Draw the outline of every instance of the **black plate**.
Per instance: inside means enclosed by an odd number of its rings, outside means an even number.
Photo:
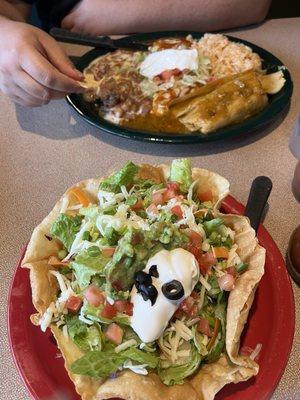
[[[285,68],[283,71],[286,81],[284,87],[276,94],[269,97],[269,104],[263,111],[239,124],[220,129],[213,133],[206,135],[200,133],[182,134],[167,134],[159,132],[152,132],[126,128],[107,121],[100,117],[90,104],[83,99],[82,95],[74,94],[67,96],[67,101],[79,114],[83,118],[89,123],[95,127],[111,134],[136,140],[163,143],[195,143],[213,141],[241,135],[246,135],[263,128],[275,120],[278,115],[289,103],[293,89],[293,85],[289,71]],[[260,56],[263,61],[263,68],[270,72],[277,71],[277,66],[283,66],[283,63],[271,53],[247,41],[226,35],[231,41],[243,43],[248,46],[256,53]],[[184,37],[191,33],[195,39],[199,39],[205,34],[196,32],[182,31],[170,31],[166,32],[159,32],[131,35],[130,37],[137,41],[147,42],[151,43],[155,39],[163,37]],[[107,53],[108,51],[95,49],[86,53],[75,62],[76,67],[82,71],[96,58]],[[120,39],[126,43],[128,37]]]

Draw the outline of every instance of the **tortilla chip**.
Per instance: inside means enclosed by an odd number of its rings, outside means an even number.
[[[235,231],[235,241],[238,246],[237,253],[242,260],[249,264],[248,270],[237,279],[235,288],[230,292],[227,310],[226,343],[226,351],[217,362],[206,364],[196,373],[182,385],[175,385],[171,387],[164,385],[156,374],[152,373],[146,376],[138,375],[130,371],[124,371],[115,379],[110,378],[105,380],[72,374],[69,366],[84,353],[68,338],[64,336],[62,332],[56,325],[52,324],[51,329],[56,339],[65,361],[65,366],[71,379],[74,383],[76,390],[84,400],[97,400],[118,397],[128,400],[180,400],[184,398],[191,400],[212,400],[217,392],[226,384],[232,382],[237,383],[248,379],[258,373],[258,365],[248,357],[239,356],[239,340],[253,300],[256,287],[264,272],[265,250],[257,244],[254,230],[250,226],[248,219],[241,216],[220,214],[217,210],[222,200],[229,193],[229,183],[225,178],[204,169],[193,168],[193,177],[204,190],[211,190],[213,194],[215,215],[223,218],[228,226]],[[68,190],[58,202],[50,213],[34,231],[24,257],[22,266],[30,269],[30,278],[33,303],[38,313],[33,316],[33,323],[38,324],[40,317],[56,297],[57,285],[56,280],[48,271],[54,267],[48,264],[47,260],[49,256],[56,253],[59,246],[55,239],[50,240],[44,235],[49,235],[51,225],[55,221],[67,201],[71,207],[78,202]],[[101,179],[90,179],[77,184],[90,198],[93,203],[96,199],[97,189]],[[169,176],[169,166],[163,165],[158,167],[165,179]],[[161,175],[156,169],[155,174],[157,178]],[[146,168],[147,173],[152,169]]]

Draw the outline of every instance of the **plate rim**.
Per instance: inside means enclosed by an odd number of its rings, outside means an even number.
[[[220,140],[225,140],[229,138],[243,136],[261,130],[274,122],[282,111],[289,106],[293,91],[293,82],[289,71],[282,61],[269,51],[249,41],[231,35],[223,34],[232,41],[244,44],[252,49],[260,55],[272,59],[272,63],[277,66],[281,65],[286,67],[283,71],[286,81],[285,85],[280,92],[273,96],[279,96],[263,110],[259,113],[238,124],[223,128],[207,135],[194,133],[188,134],[167,134],[156,132],[142,131],[135,129],[126,128],[110,122],[93,115],[91,111],[82,109],[83,100],[79,94],[71,94],[66,97],[67,102],[76,112],[82,118],[88,123],[99,130],[115,136],[139,141],[155,143],[181,144],[200,143],[205,143]],[[118,40],[124,43],[128,40],[144,41],[170,36],[181,37],[191,34],[198,38],[202,37],[207,32],[187,31],[159,31],[155,32],[140,33],[129,35]],[[96,57],[108,53],[108,50],[100,50],[94,48],[76,59],[75,65],[78,69],[82,68],[85,59],[91,58],[89,62]]]

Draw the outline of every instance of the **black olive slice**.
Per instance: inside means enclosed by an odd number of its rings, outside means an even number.
[[[158,278],[159,276],[159,274],[157,270],[157,265],[152,265],[149,270],[149,275],[154,276],[152,277]]]
[[[151,284],[145,284],[141,283],[143,284],[136,285],[137,289],[137,292],[141,294],[143,298],[144,301],[150,300],[152,307],[155,303],[158,295],[158,292],[156,288]]]
[[[134,278],[136,283],[139,284],[151,284],[152,280],[151,276],[145,272],[144,271],[140,271],[136,273]]]
[[[169,282],[164,284],[162,287],[162,292],[167,299],[172,300],[178,300],[184,296],[184,289],[181,283],[177,280],[173,280]]]

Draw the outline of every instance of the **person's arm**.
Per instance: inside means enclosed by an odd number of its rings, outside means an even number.
[[[31,7],[30,5],[23,2],[24,1],[14,0],[8,1],[4,0],[0,0],[0,20],[4,18],[4,17],[12,20],[21,22],[25,22],[30,12]]]
[[[183,30],[212,31],[232,28],[260,22],[264,20],[272,0],[81,0],[75,8],[62,20],[62,27],[77,32],[96,35],[105,34],[120,34],[164,30]]]
[[[81,74],[75,70],[68,58],[60,47],[53,38],[41,30],[25,23],[31,8],[23,1],[12,0],[10,1],[0,0],[0,91],[6,94],[16,102],[23,105],[30,106],[39,106],[48,103],[51,99],[62,98],[68,93],[83,91],[77,80],[81,79]]]

